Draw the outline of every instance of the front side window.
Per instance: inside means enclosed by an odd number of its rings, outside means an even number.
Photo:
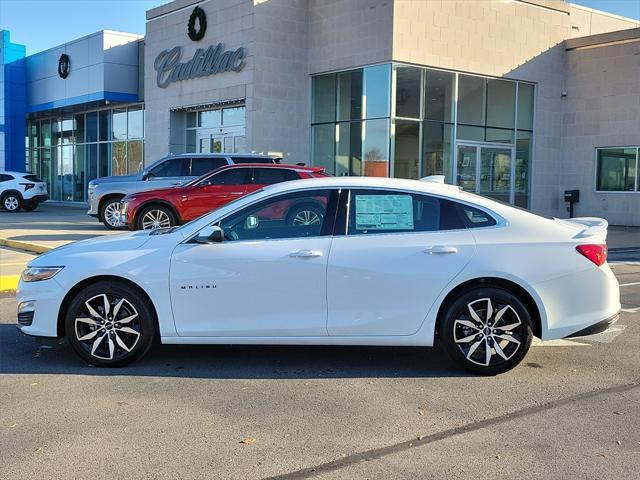
[[[201,185],[246,185],[251,183],[251,168],[239,168],[235,169],[228,169],[211,176],[202,182]]]
[[[638,174],[638,148],[633,147],[631,148],[606,148],[597,150],[597,171],[596,190],[601,191],[636,191],[638,187],[636,178]]]
[[[299,238],[331,235],[333,226],[335,206],[337,200],[338,190],[320,189],[289,193],[275,196],[250,205],[220,221],[218,225],[224,230],[226,241],[257,240]]]
[[[478,209],[449,200],[428,195],[379,190],[352,190],[349,204],[349,216],[348,235],[363,235],[381,233],[426,232],[474,228],[496,224],[492,217]]]
[[[217,169],[228,164],[226,158],[218,157],[206,157],[200,158],[196,157],[192,159],[191,172],[191,176],[200,176]]]
[[[190,158],[175,158],[164,161],[149,171],[149,176],[152,177],[164,178],[169,177],[176,177],[189,176],[189,172]]]

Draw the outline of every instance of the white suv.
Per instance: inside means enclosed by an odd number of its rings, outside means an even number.
[[[0,206],[9,212],[17,212],[21,209],[28,211],[36,210],[38,204],[48,199],[48,193],[46,183],[41,180],[34,174],[27,172],[0,171]]]

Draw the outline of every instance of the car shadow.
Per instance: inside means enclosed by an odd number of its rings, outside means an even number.
[[[144,376],[222,379],[300,379],[357,378],[463,377],[469,375],[457,367],[449,358],[443,348],[393,347],[310,346],[184,345],[155,345],[146,357],[132,365],[120,368],[98,368],[87,364],[77,356],[63,340],[47,345],[42,345],[35,340],[20,333],[14,325],[2,324],[0,328],[0,374],[49,374],[115,376]]]

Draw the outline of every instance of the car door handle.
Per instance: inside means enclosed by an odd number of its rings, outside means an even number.
[[[304,249],[296,251],[290,253],[289,255],[290,257],[299,258],[316,257],[320,257],[324,254],[323,253],[322,251],[315,251]]]
[[[423,252],[431,255],[436,254],[451,254],[459,252],[457,251],[459,250],[455,247],[451,246],[446,246],[439,245],[435,246],[431,246],[426,248]]]

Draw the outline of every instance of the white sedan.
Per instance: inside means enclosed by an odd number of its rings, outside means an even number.
[[[130,233],[87,240],[61,247],[34,259],[23,273],[18,292],[18,323],[24,334],[47,337],[63,337],[84,360],[98,366],[121,366],[145,355],[156,338],[166,344],[290,344],[432,346],[439,340],[459,365],[479,374],[497,374],[515,367],[527,353],[533,336],[546,340],[600,332],[616,321],[620,307],[618,283],[606,262],[606,220],[591,218],[564,220],[546,218],[433,181],[344,177],[292,181],[263,188],[178,228]],[[314,214],[302,219],[288,215],[292,207],[301,205]]]

